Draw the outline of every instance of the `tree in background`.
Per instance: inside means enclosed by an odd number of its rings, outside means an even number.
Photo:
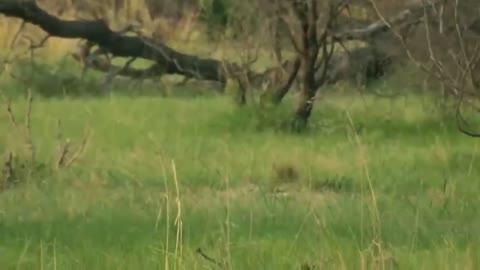
[[[480,100],[480,4],[473,0],[458,0],[452,1],[441,0],[432,2],[423,11],[422,20],[418,20],[417,25],[408,38],[404,36],[392,27],[393,33],[415,66],[425,73],[434,89],[439,89],[446,98],[452,98],[455,102],[455,111],[459,130],[468,136],[480,137],[478,133],[472,131],[462,114],[462,109],[478,112],[480,108],[478,104]],[[370,0],[380,18],[385,21],[385,16],[375,0]]]
[[[427,6],[416,0],[400,5],[398,1],[383,1],[379,2],[355,0],[335,0],[323,1],[311,0],[239,1],[215,0],[199,3],[180,1],[176,4],[180,7],[203,8],[203,12],[209,15],[210,24],[229,27],[237,36],[232,45],[240,56],[240,60],[205,57],[179,52],[158,39],[153,38],[152,33],[132,24],[124,24],[123,28],[115,31],[106,19],[112,11],[125,20],[135,20],[141,23],[147,19],[153,21],[156,13],[171,7],[149,1],[137,0],[145,4],[145,8],[133,8],[132,1],[116,0],[100,9],[98,1],[77,1],[73,5],[78,14],[70,16],[73,20],[60,19],[45,5],[39,5],[34,1],[0,0],[0,14],[21,19],[42,29],[51,36],[68,39],[80,39],[84,41],[74,57],[86,67],[106,72],[110,76],[125,76],[143,79],[170,74],[181,75],[191,79],[212,81],[224,84],[235,80],[241,90],[240,101],[245,103],[247,91],[262,85],[274,102],[279,103],[295,84],[297,98],[291,126],[296,130],[301,130],[305,128],[320,88],[355,75],[380,77],[391,63],[398,61],[399,48],[403,48],[395,37],[400,37],[404,40],[414,38],[421,22],[436,12],[443,1],[431,1]],[[260,51],[266,49],[270,51],[273,59],[272,64],[261,71],[252,68]],[[132,68],[131,63],[137,59],[151,60],[152,64],[146,68]],[[115,66],[111,61],[112,57],[128,58],[124,66]],[[347,46],[347,43],[361,44],[363,46]],[[89,17],[80,12],[94,14]]]

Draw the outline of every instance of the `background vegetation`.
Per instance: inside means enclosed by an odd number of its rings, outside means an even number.
[[[254,90],[252,101],[237,107],[217,83],[196,81],[179,84],[179,75],[141,81],[118,77],[106,88],[104,74],[90,70],[83,77],[81,68],[69,55],[76,41],[51,38],[30,58],[29,40],[40,41],[45,33],[28,24],[19,41],[12,45],[22,21],[0,17],[0,43],[3,62],[0,72],[0,94],[2,98],[0,117],[0,148],[3,169],[0,176],[0,264],[4,269],[477,269],[480,264],[480,239],[477,233],[480,223],[478,215],[480,166],[478,158],[478,141],[458,132],[455,120],[455,101],[436,84],[426,84],[419,72],[408,65],[388,77],[364,86],[345,81],[323,87],[307,130],[301,133],[290,133],[286,127],[294,96],[289,94],[280,105],[261,104]],[[48,10],[65,18],[106,17],[114,28],[134,20],[142,20],[143,30],[180,50],[217,59],[225,58],[242,60],[249,44],[239,43],[246,36],[262,35],[250,32],[257,24],[239,23],[245,15],[237,1],[113,1],[102,4],[86,0],[42,3]],[[253,69],[261,70],[271,63],[267,39],[253,39],[262,44],[261,54]],[[398,11],[397,1],[378,1],[383,13]],[[368,8],[352,10],[360,19],[375,16]],[[467,112],[465,118],[474,126],[479,120]],[[138,61],[135,66],[145,66],[146,62]]]

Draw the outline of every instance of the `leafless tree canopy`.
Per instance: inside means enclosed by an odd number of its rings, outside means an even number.
[[[442,87],[446,92],[445,94],[457,99],[456,113],[458,126],[461,132],[474,137],[480,137],[480,134],[470,131],[461,113],[462,106],[466,105],[476,111],[480,110],[477,104],[480,94],[480,2],[469,0],[445,1],[434,1],[424,8],[422,19],[409,37],[405,37],[393,28],[393,32],[401,43],[408,56],[413,63],[427,74],[437,85]],[[378,17],[383,17],[381,11],[377,10]]]

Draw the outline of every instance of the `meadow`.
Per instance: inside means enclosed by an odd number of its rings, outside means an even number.
[[[301,135],[284,132],[280,119],[291,113],[290,98],[277,108],[260,111],[253,104],[239,109],[228,97],[211,94],[187,95],[122,94],[120,82],[110,93],[95,97],[76,95],[45,96],[38,91],[58,89],[58,81],[48,78],[33,85],[30,118],[22,82],[2,81],[3,102],[0,117],[0,150],[3,160],[12,152],[15,181],[0,192],[0,264],[2,269],[477,269],[480,264],[479,235],[480,219],[477,213],[480,200],[478,141],[460,134],[442,106],[434,106],[431,97],[415,94],[388,99],[352,91],[342,94],[330,90],[317,102],[310,129]],[[58,168],[59,151],[69,137],[72,145],[70,156],[81,145],[84,134],[89,134],[85,142],[85,150],[68,166]],[[83,91],[103,91],[87,84],[72,84],[64,87]],[[31,122],[31,133],[22,128],[25,121]],[[29,146],[34,145],[35,157],[31,160]],[[195,89],[182,89],[186,92],[202,92]]]

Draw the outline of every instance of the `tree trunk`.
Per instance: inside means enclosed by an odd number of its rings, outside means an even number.
[[[292,121],[292,131],[299,132],[303,130],[307,127],[307,124],[312,112],[313,106],[313,99],[315,95],[312,91],[307,91],[303,88],[299,93],[299,95],[296,100],[294,117]]]
[[[296,100],[295,112],[293,120],[292,127],[293,131],[299,132],[305,129],[313,108],[313,100],[315,96],[317,89],[315,78],[315,58],[307,56],[302,60],[301,69],[302,67],[301,78],[301,84],[302,84],[297,101]],[[315,47],[311,51],[310,56],[314,53]]]
[[[285,76],[277,76],[282,78],[280,80],[284,84],[282,85],[272,91],[270,99],[273,104],[279,104],[287,94],[295,81],[299,70],[301,65],[301,61],[297,59],[294,61],[286,61],[283,65],[285,70],[280,70],[276,73],[289,73],[289,75],[286,79]]]

